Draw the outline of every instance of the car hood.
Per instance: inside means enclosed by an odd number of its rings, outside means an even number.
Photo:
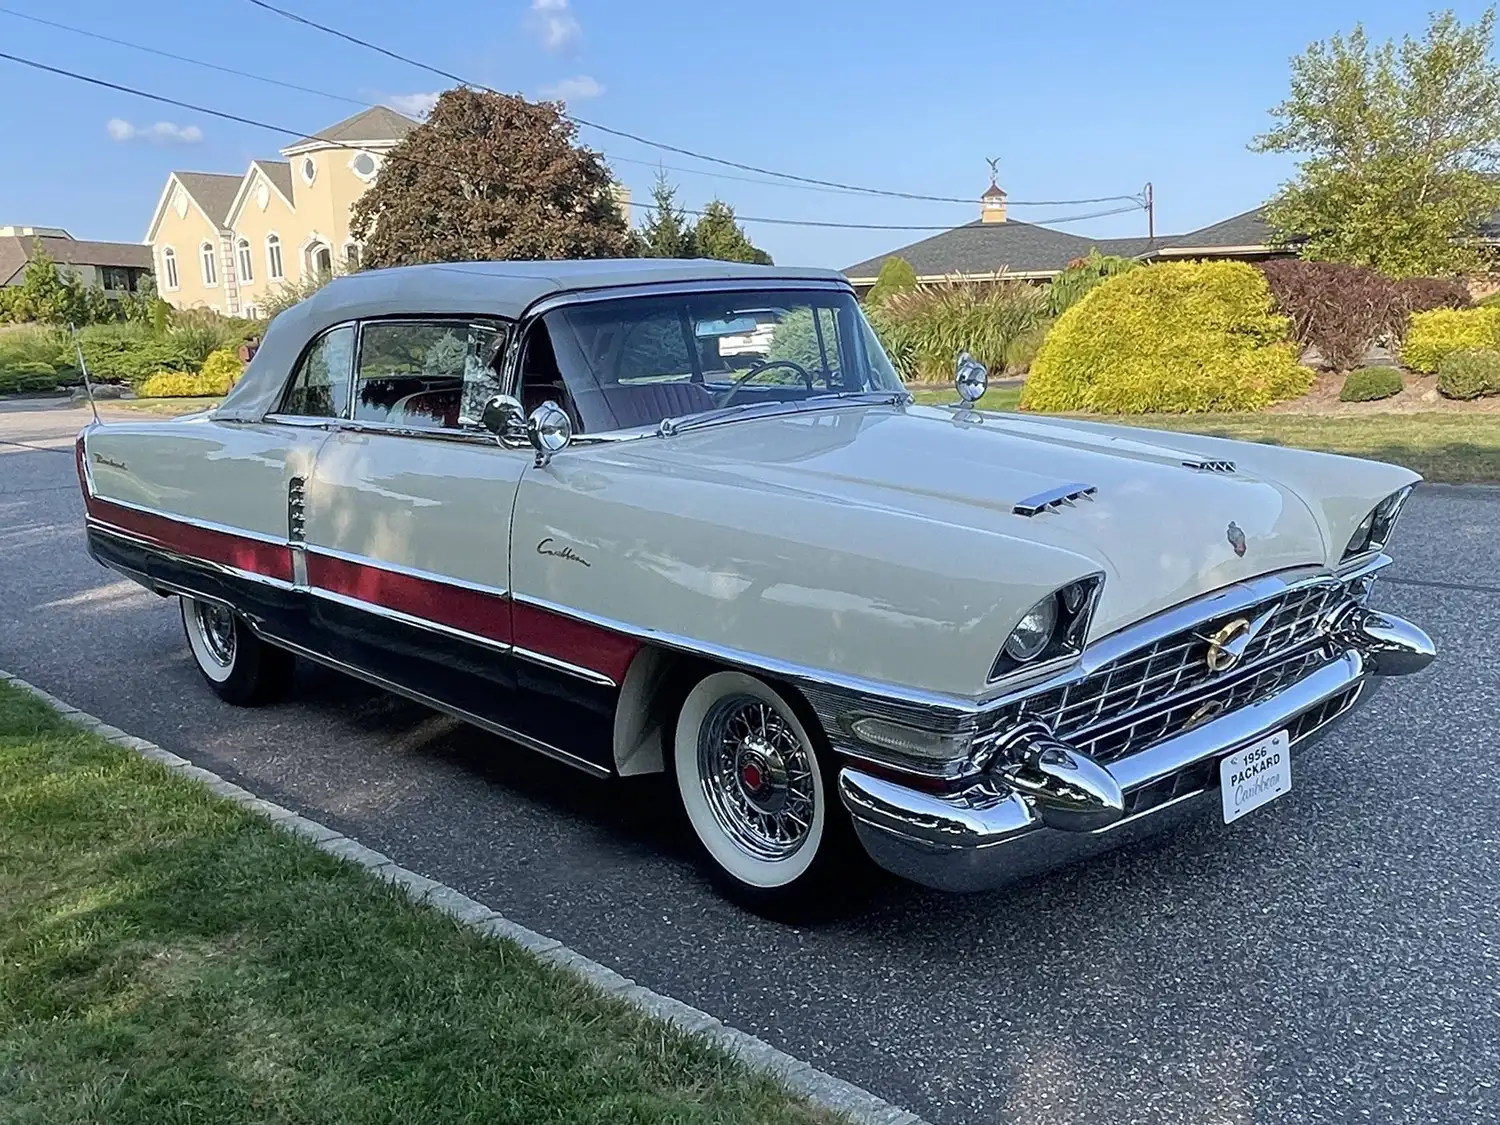
[[[748,419],[686,432],[639,452],[671,462],[674,472],[787,491],[974,528],[991,540],[997,537],[1044,543],[1089,561],[1107,577],[1093,632],[1096,637],[1185,600],[1259,574],[1328,561],[1328,546],[1314,512],[1295,490],[1237,467],[1232,473],[1185,466],[1195,455],[1163,444],[993,414],[964,413],[933,408],[865,407]],[[1015,514],[1016,503],[1067,485],[1093,486],[1091,497],[1028,516]],[[1077,560],[1059,554],[1059,584],[1077,576]]]

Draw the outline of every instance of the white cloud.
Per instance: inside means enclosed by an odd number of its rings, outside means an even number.
[[[437,104],[441,91],[393,95],[386,98],[387,105],[408,116],[419,118],[426,117]]]
[[[545,98],[569,102],[585,100],[596,97],[604,92],[604,87],[591,76],[581,75],[576,77],[565,79],[541,89],[540,93]]]
[[[528,22],[546,49],[554,51],[562,49],[581,37],[582,29],[579,22],[569,9],[569,0],[532,0]]]
[[[197,125],[180,126],[171,122],[161,121],[148,126],[137,126],[123,119],[115,118],[107,121],[106,128],[111,139],[120,142],[139,140],[154,144],[197,144],[205,138],[201,130]]]

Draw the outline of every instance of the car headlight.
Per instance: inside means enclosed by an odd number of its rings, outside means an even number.
[[[989,678],[992,682],[1029,664],[1080,654],[1085,641],[1089,622],[1103,579],[1101,575],[1093,575],[1065,586],[1041,599],[1024,614],[1006,638],[992,667]]]
[[[1388,542],[1401,511],[1414,486],[1407,486],[1382,500],[1357,526],[1344,552],[1344,559],[1383,549]]]
[[[1031,661],[1041,654],[1054,636],[1059,616],[1058,608],[1059,595],[1054,593],[1039,602],[1026,613],[1011,632],[1003,647],[1004,653],[1020,663]]]

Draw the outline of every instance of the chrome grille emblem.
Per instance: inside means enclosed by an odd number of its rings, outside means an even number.
[[[1250,643],[1272,615],[1274,609],[1265,612],[1253,620],[1246,618],[1238,618],[1229,622],[1207,638],[1209,645],[1206,662],[1211,672],[1218,673],[1226,672],[1239,663]]]

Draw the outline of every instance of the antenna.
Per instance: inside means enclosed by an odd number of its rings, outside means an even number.
[[[102,425],[99,415],[86,362],[82,351],[80,338],[76,325],[70,323],[69,328],[74,342],[80,370],[82,374],[95,425]]]

